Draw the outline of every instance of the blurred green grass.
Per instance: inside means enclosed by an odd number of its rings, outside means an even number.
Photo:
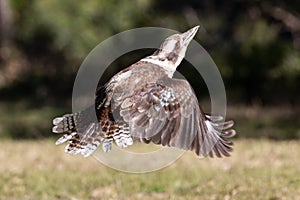
[[[254,140],[250,139],[243,139],[235,140],[235,150],[232,157],[220,159],[198,159],[192,152],[188,152],[172,165],[159,171],[143,174],[130,174],[116,171],[102,165],[93,158],[84,158],[80,156],[71,156],[64,153],[63,146],[54,146],[54,140],[47,140],[34,141],[6,140],[0,141],[1,147],[6,150],[0,152],[0,191],[2,199],[92,199],[214,199],[300,199],[300,159],[300,141],[273,141],[261,139]]]
[[[260,199],[300,199],[300,148],[299,109],[291,107],[253,107],[239,106],[229,107],[227,119],[235,119],[238,134],[235,140],[235,150],[232,157],[220,159],[206,159],[200,160],[191,152],[185,153],[183,157],[170,166],[162,170],[144,174],[131,174],[115,171],[103,165],[92,158],[83,158],[79,156],[71,156],[64,153],[64,146],[55,146],[54,142],[58,136],[51,133],[51,122],[53,117],[65,114],[68,108],[54,109],[50,107],[32,108],[23,103],[13,104],[0,104],[1,113],[0,118],[0,144],[3,149],[0,153],[0,189],[1,199],[110,199]],[[143,151],[144,146],[136,143],[132,150]]]

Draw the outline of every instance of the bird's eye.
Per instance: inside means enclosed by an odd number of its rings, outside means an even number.
[[[178,55],[176,53],[172,52],[167,56],[168,61],[169,60],[170,61],[175,61],[178,57]]]

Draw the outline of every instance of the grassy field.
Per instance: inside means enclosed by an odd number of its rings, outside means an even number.
[[[72,200],[87,199],[214,199],[267,199],[271,200],[288,199],[300,199],[300,141],[289,141],[251,140],[242,139],[236,140],[235,150],[232,157],[220,159],[199,159],[192,153],[187,153],[172,165],[159,171],[143,174],[129,174],[113,170],[101,164],[92,157],[88,158],[66,155],[63,151],[63,146],[54,146],[54,140],[47,140],[37,141],[20,141],[4,140],[0,142],[1,147],[0,156],[0,189],[1,199],[68,199]]]

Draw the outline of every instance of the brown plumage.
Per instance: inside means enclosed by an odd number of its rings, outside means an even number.
[[[172,78],[174,72],[184,57],[188,45],[198,30],[197,26],[182,34],[176,34],[169,37],[164,41],[159,49],[153,54],[141,60],[113,76],[106,85],[97,89],[96,95],[95,106],[87,109],[81,112],[57,118],[53,120],[54,127],[52,132],[59,133],[66,132],[56,143],[59,144],[69,141],[65,152],[75,154],[80,153],[85,156],[90,155],[103,142],[103,151],[110,151],[113,139],[119,147],[125,147],[132,144],[134,138],[147,143],[151,142],[165,146],[170,146],[182,149],[195,151],[197,155],[210,156],[216,155],[218,157],[230,155],[233,143],[226,139],[235,136],[235,130],[227,130],[233,126],[233,121],[223,122],[222,117],[211,116],[204,114],[198,104],[198,101],[189,83],[185,80]],[[96,113],[95,119],[91,119],[92,113]]]

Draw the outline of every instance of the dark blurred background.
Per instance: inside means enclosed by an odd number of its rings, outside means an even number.
[[[300,110],[299,106],[300,94],[300,1],[288,0],[263,1],[255,0],[230,0],[226,1],[208,0],[125,0],[121,1],[113,0],[88,0],[84,1],[60,0],[0,0],[0,137],[18,139],[39,139],[51,136],[51,125],[53,117],[71,111],[71,100],[73,83],[81,63],[87,54],[100,42],[113,35],[129,29],[148,26],[163,27],[182,32],[195,25],[201,25],[201,29],[195,39],[206,49],[213,59],[221,72],[226,88],[228,100],[228,116],[237,122],[236,127],[239,133],[238,137],[261,137],[275,139],[300,139]],[[136,55],[118,59],[113,65],[113,71],[118,71],[117,66],[125,67],[143,57],[146,52],[136,52]],[[209,108],[209,97],[205,87],[193,89],[200,92],[200,101],[206,101]],[[186,78],[193,82],[192,78],[186,72]]]

